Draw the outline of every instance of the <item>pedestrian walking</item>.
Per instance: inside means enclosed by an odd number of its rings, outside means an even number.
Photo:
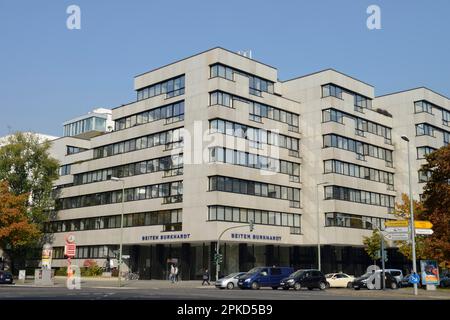
[[[175,266],[174,271],[174,282],[178,282],[178,276],[179,270],[177,266]]]
[[[171,264],[170,270],[169,279],[173,284],[175,280],[174,281],[175,277],[175,269],[173,264]]]
[[[206,268],[203,274],[203,278],[202,287],[205,283],[206,281],[207,285],[210,285],[209,278],[209,270],[207,269]]]

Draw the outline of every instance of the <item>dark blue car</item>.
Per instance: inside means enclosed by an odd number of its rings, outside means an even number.
[[[0,284],[13,284],[13,278],[12,274],[8,271],[1,271],[0,269]]]
[[[290,267],[257,267],[252,269],[245,274],[239,278],[238,283],[239,288],[244,289],[258,289],[262,287],[270,287],[273,289],[278,289],[280,286],[280,281],[284,278],[288,277],[294,270]]]

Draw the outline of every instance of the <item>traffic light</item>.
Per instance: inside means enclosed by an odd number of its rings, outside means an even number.
[[[254,224],[253,220],[251,220],[249,225],[250,231],[251,233],[254,229]]]
[[[221,254],[217,254],[217,252],[214,256],[214,261],[217,263],[222,263],[223,261],[223,255]]]

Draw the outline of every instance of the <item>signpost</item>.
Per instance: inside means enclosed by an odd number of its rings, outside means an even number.
[[[72,279],[73,273],[71,267],[71,258],[75,257],[76,254],[76,250],[75,237],[73,234],[69,234],[66,238],[66,243],[64,249],[64,255],[67,256],[68,265],[67,270],[69,280],[71,277]]]
[[[415,233],[419,235],[431,235],[435,232],[431,229],[415,229]]]
[[[385,224],[386,227],[408,227],[409,223],[408,220],[389,220],[391,221],[386,221]]]
[[[433,225],[430,221],[415,221],[415,223],[414,224],[416,229],[430,229],[434,226]]]

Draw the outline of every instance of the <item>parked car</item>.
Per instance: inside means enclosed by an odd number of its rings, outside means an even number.
[[[328,285],[327,281],[324,275],[321,271],[313,269],[300,269],[293,273],[288,277],[281,280],[280,285],[284,290],[289,290],[287,289],[292,288],[295,290],[299,290],[303,288],[307,288],[311,290],[315,288],[322,290],[326,289]]]
[[[238,281],[239,277],[245,274],[245,272],[236,272],[238,273],[233,273],[226,276],[220,279],[219,279],[215,282],[215,286],[218,288],[223,289],[233,289],[238,286]]]
[[[441,277],[440,281],[439,286],[443,288],[448,287],[450,287],[450,274],[448,274],[446,275],[442,277]]]
[[[388,273],[389,273],[396,278],[398,284],[399,283],[402,281],[402,280],[404,276],[402,271],[398,269],[385,269],[385,272]]]
[[[13,284],[13,277],[11,272],[7,271],[0,271],[0,284]]]
[[[272,287],[272,289],[278,289],[280,286],[280,281],[288,276],[293,272],[293,268],[289,267],[257,267],[252,269],[245,274],[239,277],[238,284],[239,288],[244,289],[249,288],[254,289],[258,289],[262,287]]]
[[[352,283],[355,279],[354,277],[344,273],[332,273],[326,275],[326,280],[328,284],[328,287],[332,287],[351,288],[352,284]]]
[[[358,290],[362,288],[367,288],[367,282],[369,278],[373,273],[367,273],[362,276],[358,278],[355,279],[352,283],[352,287],[356,290]],[[399,285],[396,278],[389,273],[390,272],[385,272],[385,282],[386,288],[394,289],[398,289]],[[381,270],[377,270],[376,273],[380,273],[380,277],[381,275]]]

